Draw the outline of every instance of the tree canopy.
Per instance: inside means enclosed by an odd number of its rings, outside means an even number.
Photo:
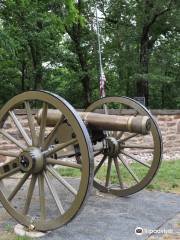
[[[180,2],[176,0],[105,0],[101,1],[63,0],[40,0],[36,1],[30,0],[0,0],[0,104],[2,105],[11,97],[23,91],[34,89],[47,89],[64,97],[76,107],[84,107],[99,97],[99,64],[96,28],[96,20],[95,5],[97,4],[99,11],[99,19],[101,32],[102,52],[104,68],[107,80],[107,95],[125,95],[131,97],[144,96],[149,108],[180,108],[180,83],[179,79],[180,71],[180,56],[179,52],[180,34],[179,24],[180,20]]]

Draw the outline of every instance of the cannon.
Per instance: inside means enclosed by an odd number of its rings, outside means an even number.
[[[156,122],[152,115],[144,106],[132,99],[125,97],[107,97],[97,100],[84,111],[77,111],[63,98],[55,94],[44,91],[29,91],[16,96],[6,103],[0,111],[0,132],[1,140],[8,142],[5,149],[0,148],[0,160],[6,158],[5,162],[1,161],[0,170],[0,201],[10,215],[23,225],[32,230],[47,231],[61,227],[71,221],[82,209],[93,184],[101,192],[113,194],[122,197],[136,193],[146,187],[154,177],[157,172],[161,162],[162,144],[161,135]],[[18,114],[19,109],[24,112],[23,116]],[[71,176],[76,176],[74,181]],[[12,130],[10,126],[17,131]]]

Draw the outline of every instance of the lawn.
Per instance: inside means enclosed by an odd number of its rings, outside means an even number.
[[[160,169],[158,173],[154,179],[151,183],[147,188],[151,190],[155,190],[167,192],[171,192],[178,193],[180,194],[180,160],[176,160],[178,161],[163,161],[161,165]]]
[[[178,161],[163,161],[157,175],[155,177],[151,183],[147,187],[148,190],[154,190],[167,192],[180,193],[180,160],[176,160]],[[133,170],[140,179],[144,176],[145,176],[147,172],[147,168],[137,163],[134,163],[130,165],[132,170]],[[58,169],[59,173],[63,176],[70,177],[79,177],[80,175],[80,171],[76,169],[64,168]],[[132,177],[131,177],[126,169],[122,168],[121,171],[123,178],[124,182],[127,184],[131,184],[133,181]],[[106,167],[102,167],[98,173],[98,179],[103,180],[104,180],[106,173]],[[112,165],[111,178],[111,182],[113,183],[117,183],[117,176],[114,165],[113,167]]]

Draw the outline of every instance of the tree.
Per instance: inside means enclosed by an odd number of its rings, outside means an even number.
[[[170,23],[171,14],[176,15],[176,10],[175,12],[177,6],[176,1],[172,0],[166,1],[158,1],[147,0],[143,1],[138,1],[137,8],[141,9],[142,15],[137,16],[137,24],[139,21],[140,44],[139,63],[139,72],[141,75],[140,79],[137,82],[137,96],[145,96],[147,107],[149,104],[149,92],[147,75],[149,72],[149,66],[150,56],[152,52],[154,45],[158,40],[162,34],[165,35],[170,31],[173,31],[174,25],[172,21]]]
[[[3,21],[3,25],[5,30],[14,41],[18,43],[18,48],[15,49],[18,61],[20,65],[20,69],[22,77],[22,90],[26,89],[25,88],[25,80],[29,78],[33,83],[29,83],[29,87],[35,89],[43,89],[43,84],[44,72],[43,63],[49,60],[51,53],[55,51],[64,33],[64,25],[70,24],[75,21],[77,12],[76,11],[72,1],[70,0],[61,2],[57,1],[40,1],[22,0],[18,1],[14,0],[1,1],[0,16]],[[56,15],[53,11],[54,6],[61,8],[62,15]],[[29,76],[27,76],[26,72],[30,72]],[[27,69],[27,67],[32,69]]]
[[[95,1],[51,0],[38,1],[26,0],[1,0],[0,5],[0,93],[1,104],[9,98],[22,91],[33,89],[46,89],[63,96],[76,107],[86,107],[91,102],[99,97],[99,74],[98,49],[95,20]],[[96,0],[100,12],[100,22],[103,64],[107,80],[107,95],[145,96],[150,107],[157,108],[176,108],[180,106],[179,89],[179,57],[178,53],[180,36],[179,25],[179,1],[171,0],[151,0],[111,0]]]
[[[117,60],[113,64],[121,69],[121,75],[122,77],[125,63],[121,62],[117,66],[117,63],[122,55],[122,52],[126,52],[124,56],[129,57],[126,69],[128,69],[128,75],[126,83],[128,84],[134,73],[134,77],[136,80],[136,96],[144,96],[146,99],[146,104],[149,105],[149,80],[148,78],[150,61],[153,53],[156,49],[156,45],[160,41],[160,37],[170,35],[173,39],[174,34],[178,32],[178,23],[177,19],[179,8],[179,2],[174,0],[165,1],[165,0],[160,1],[150,0],[132,0],[128,1],[122,0],[118,1],[114,0],[110,2],[105,1],[101,2],[99,0],[99,4],[106,20],[105,31],[109,38],[107,44],[107,48],[111,47],[111,56],[113,51]],[[127,84],[127,88],[131,87]],[[124,57],[125,62],[127,61]]]
[[[91,103],[92,93],[92,82],[91,73],[90,73],[93,67],[92,66],[92,57],[90,61],[90,57],[94,52],[94,38],[95,40],[94,28],[92,28],[92,23],[94,15],[91,10],[91,6],[90,2],[85,2],[81,0],[77,0],[77,7],[80,17],[77,23],[75,23],[71,26],[70,27],[66,26],[66,30],[72,41],[73,46],[73,50],[77,56],[80,68],[81,68],[80,81],[82,85],[84,94],[84,106],[86,107]]]

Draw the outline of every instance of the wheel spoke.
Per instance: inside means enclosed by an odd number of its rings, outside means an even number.
[[[17,141],[17,140],[4,130],[2,129],[0,129],[0,134],[1,134],[5,137],[10,141],[23,150],[27,149],[26,148],[26,146],[25,146]]]
[[[51,158],[47,158],[47,164],[62,165],[63,166],[75,168],[80,169],[82,169],[82,165],[75,163],[67,161],[65,161],[57,159],[58,160]]]
[[[47,137],[44,142],[43,149],[49,148],[48,147],[52,141],[52,140],[54,137],[58,129],[63,122],[64,121],[64,117],[63,114],[60,120],[59,118],[59,120],[56,124],[56,125],[49,135]]]
[[[107,171],[106,180],[105,187],[108,187],[109,185],[110,176],[112,163],[112,159],[110,156],[108,159],[108,164]]]
[[[131,145],[125,144],[127,145],[123,145],[123,148],[131,148],[144,149],[154,149],[154,147],[153,146],[143,145]]]
[[[58,151],[59,151],[73,144],[76,144],[77,143],[77,139],[75,138],[76,139],[71,139],[71,140],[64,143],[53,145],[53,148],[49,150],[44,152],[45,156],[47,157],[57,152]]]
[[[8,195],[7,190],[5,186],[3,181],[1,179],[0,182],[0,190],[3,194],[7,196]]]
[[[114,131],[109,131],[109,136],[112,137],[113,137]]]
[[[30,173],[25,173],[27,174],[24,174],[23,178],[20,180],[14,189],[9,196],[8,199],[10,201],[14,198],[17,193],[21,188],[30,175]]]
[[[117,135],[116,140],[117,138],[119,142],[122,136],[123,136],[124,132],[120,131],[122,132],[118,132]]]
[[[117,131],[112,131],[112,136],[113,138],[117,138]]]
[[[14,168],[9,166],[14,165],[10,163],[12,162],[8,163],[0,167],[0,180],[4,179],[5,178],[10,177],[15,174],[19,172],[20,171],[20,167],[18,165]],[[6,170],[7,167],[7,172]]]
[[[121,156],[121,158],[118,156],[119,159],[123,164],[128,171],[137,183],[141,182],[140,181],[136,175],[133,171],[124,160]]]
[[[57,159],[71,158],[77,156],[77,154],[72,152],[73,153],[66,154],[58,155]]]
[[[124,189],[122,178],[120,172],[118,160],[117,158],[114,158],[114,162],[117,174],[119,182],[121,189]]]
[[[20,171],[20,167],[16,167],[18,168],[15,168],[7,172],[1,173],[0,174],[0,180],[4,179],[5,178],[9,177],[19,172]]]
[[[13,175],[20,171],[19,161],[18,158],[13,160],[12,160],[4,164],[0,167],[0,180],[4,179],[5,178]]]
[[[0,150],[0,155],[5,156],[13,157],[17,157],[20,155],[18,153],[9,151]]]
[[[32,145],[32,141],[31,140],[25,131],[23,127],[13,111],[9,111],[9,115],[10,115],[13,121],[17,128],[20,132],[28,146],[31,146]]]
[[[29,187],[25,203],[23,211],[24,216],[25,215],[27,215],[27,213],[28,213],[32,198],[32,197],[34,190],[37,178],[37,177],[36,175],[32,175],[31,181]]]
[[[28,121],[28,122],[31,134],[32,139],[32,143],[35,147],[37,144],[37,138],[35,129],[34,120],[30,106],[30,105],[28,101],[25,101],[25,105]]]
[[[61,184],[65,186],[63,187],[66,187],[72,194],[76,196],[77,194],[76,188],[75,190],[63,177],[58,174],[57,173],[52,167],[47,166],[47,170],[60,182],[63,183]]]
[[[133,134],[123,139],[119,139],[118,141],[124,142],[128,140],[137,136],[139,134],[136,133],[134,134]]]
[[[121,151],[122,154],[128,157],[137,162],[138,162],[146,167],[150,168],[152,167],[148,164],[144,162],[143,162],[140,160],[129,154],[124,152],[125,151]]]
[[[48,176],[44,170],[44,176],[49,189],[52,195],[59,210],[62,216],[65,212],[63,208],[62,205],[62,204],[55,189],[53,184],[51,182]]]
[[[98,156],[103,153],[103,148],[102,150],[94,152],[94,157]]]
[[[38,177],[39,192],[40,204],[40,220],[43,221],[44,221],[46,217],[45,202],[45,196],[44,181],[44,176],[39,174]]]
[[[38,146],[39,146],[43,145],[44,141],[45,133],[46,123],[47,117],[48,105],[47,103],[43,103],[42,115],[41,117],[40,130],[38,142]]]
[[[107,157],[105,154],[102,159],[97,166],[94,172],[94,176],[95,176],[105,161]]]
[[[109,111],[108,108],[106,104],[103,104],[103,108],[106,115],[109,115]]]

